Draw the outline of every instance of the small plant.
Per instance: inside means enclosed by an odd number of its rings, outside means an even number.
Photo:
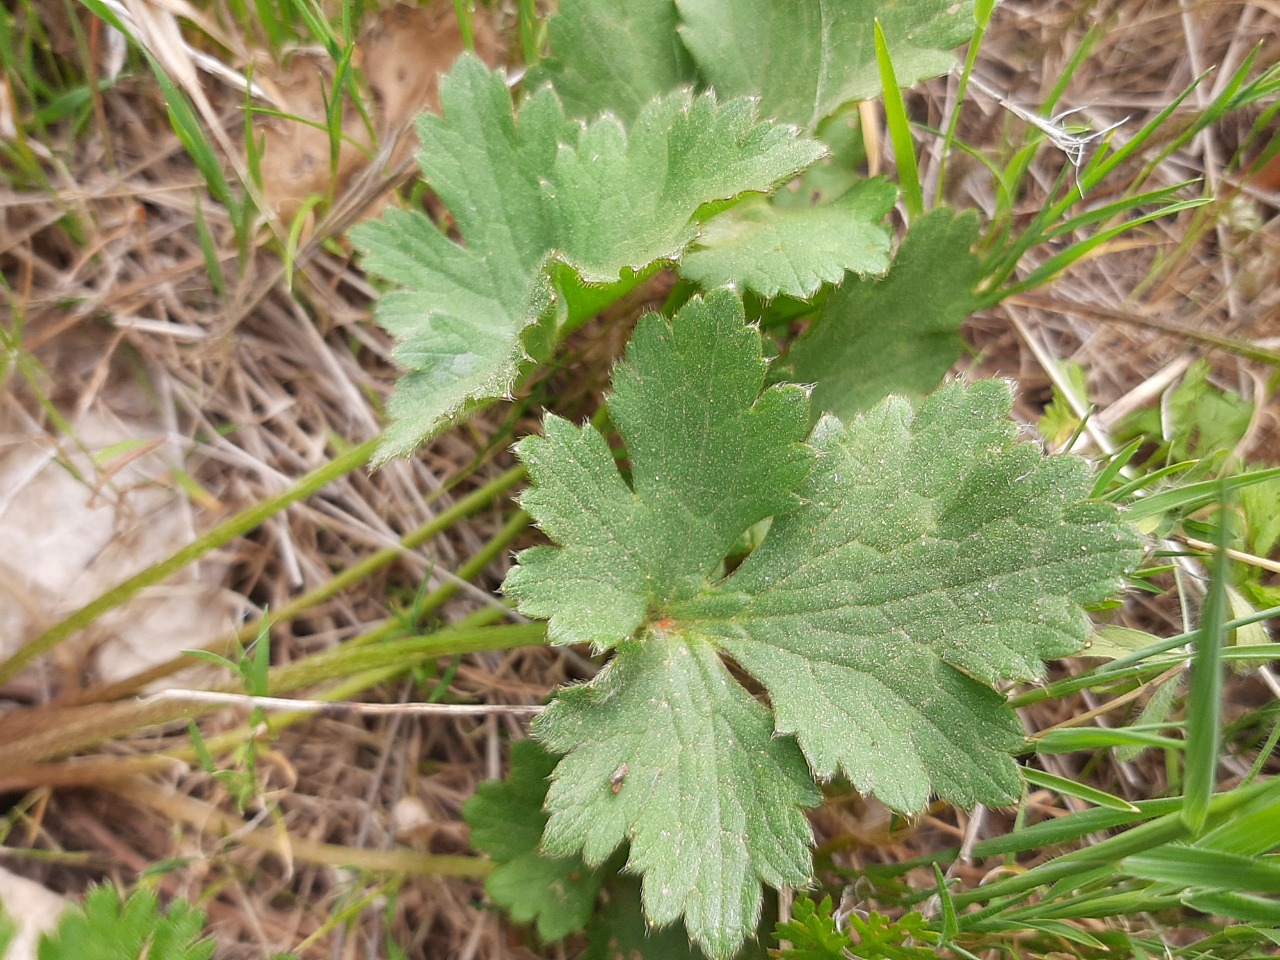
[[[932,955],[1237,957],[1275,942],[1280,786],[1261,775],[1280,734],[1273,705],[1230,720],[1232,735],[1257,753],[1231,788],[1216,792],[1224,663],[1244,671],[1268,660],[1264,628],[1280,597],[1261,571],[1280,538],[1276,469],[1246,469],[1231,452],[1249,430],[1251,406],[1195,365],[1159,411],[1135,415],[1094,467],[1068,452],[1049,455],[1012,421],[1013,386],[1001,380],[943,381],[966,349],[959,328],[972,313],[1046,284],[1135,226],[1206,203],[1187,183],[1144,187],[1156,162],[1227,112],[1280,93],[1280,74],[1243,63],[1188,125],[1170,133],[1171,108],[1141,127],[1064,128],[1060,84],[1036,112],[969,82],[993,1],[561,0],[549,20],[520,0],[518,32],[528,71],[513,100],[510,76],[466,55],[440,83],[441,114],[418,119],[422,181],[383,216],[350,232],[364,269],[385,284],[376,312],[404,368],[383,437],[351,450],[44,630],[0,665],[0,681],[142,589],[364,464],[407,454],[486,404],[526,393],[573,332],[639,291],[666,301],[639,318],[604,405],[588,425],[549,412],[515,447],[520,463],[388,546],[272,611],[287,623],[529,482],[509,520],[440,587],[421,590],[407,610],[336,645],[272,667],[266,616],[195,655],[225,670],[252,700],[248,727],[206,739],[190,717],[214,708],[188,690],[123,702],[184,658],[112,686],[111,728],[89,722],[0,744],[0,769],[40,777],[40,764],[142,725],[188,719],[192,746],[164,749],[222,783],[241,812],[260,797],[258,739],[269,697],[313,687],[316,710],[408,673],[439,709],[488,709],[455,698],[454,673],[465,654],[542,643],[581,647],[584,682],[560,689],[510,753],[510,776],[481,786],[464,810],[479,857],[327,845],[292,836],[279,814],[272,836],[206,805],[121,787],[121,795],[212,835],[234,835],[312,862],[356,868],[338,906],[296,950],[302,956],[417,871],[485,880],[490,898],[546,941],[568,940],[587,957],[922,960]],[[958,849],[853,870],[814,840],[809,814],[835,786],[911,816],[930,804],[1015,806],[1033,787],[1082,800],[1081,811],[1014,828],[965,848],[964,856],[1008,858],[1011,869],[967,887],[941,873]],[[957,69],[959,103],[975,88],[1005,107],[1027,139],[989,166],[993,203],[984,213],[943,206],[948,163],[923,176],[903,87]],[[41,957],[208,957],[199,910],[103,888],[49,940]],[[238,241],[240,264],[220,253],[201,206],[193,223],[214,291],[230,290],[252,243],[261,177],[251,121],[240,183],[229,181],[210,139],[198,83],[176,86],[153,57],[175,131]],[[335,66],[324,95],[331,173],[336,173],[345,98],[359,95],[356,7],[331,24],[314,5],[270,2],[234,17],[277,52],[302,28]],[[1185,632],[1171,638],[1089,622],[1128,582],[1150,592],[1162,574],[1196,572]],[[1110,750],[1121,763],[1148,749],[1162,752],[1169,795],[1132,797],[1051,772],[1058,753]],[[447,625],[439,608],[533,525],[550,541],[521,551],[502,588],[530,623],[493,625],[512,610],[498,603]],[[1102,727],[1069,720],[1028,736],[1014,710],[1088,689],[1109,708],[1134,703],[1130,723]],[[1051,451],[1069,451],[1087,429],[1087,371],[1064,366],[1040,431]],[[348,253],[338,236],[303,237],[314,212],[339,208],[335,195],[311,196],[276,241],[286,285],[307,277],[307,245]],[[1106,921],[1167,912],[1210,916],[1203,939],[1186,947]],[[897,177],[866,176],[873,102],[882,97]],[[1044,148],[1062,154],[1040,210],[1021,210],[1033,161]],[[76,765],[112,781],[161,757],[104,755]],[[0,153],[32,185],[45,173],[21,137]],[[1109,178],[1153,144],[1163,152],[1120,188]],[[1079,654],[1100,658],[1048,683],[1045,661]],[[938,133],[943,157],[964,151],[954,114]],[[768,888],[805,891],[781,918]],[[415,207],[429,188],[448,214],[434,219]],[[457,2],[463,40],[474,46],[470,3]],[[28,69],[14,86],[17,102],[36,104]],[[105,22],[123,25],[108,4],[84,1]],[[292,703],[272,732],[303,716]]]
[[[242,746],[235,751],[236,767],[220,770],[194,721],[188,721],[188,729],[196,757],[202,769],[226,787],[242,814],[260,794],[257,767],[260,731],[267,729],[267,713],[260,706],[251,708],[248,734]],[[239,675],[249,697],[265,697],[269,695],[270,642],[269,622],[264,618],[255,639],[248,649],[242,649],[234,660],[203,650],[184,651],[190,656],[207,661]]]
[[[588,924],[591,905],[618,865],[641,877],[642,911],[658,927],[678,920],[712,958],[734,956],[760,922],[763,886],[804,887],[813,875],[806,809],[821,801],[820,784],[838,776],[897,811],[919,811],[932,794],[962,806],[1015,802],[1024,735],[999,687],[1043,676],[1043,661],[1080,652],[1090,631],[1082,608],[1106,603],[1141,558],[1141,543],[1075,457],[1047,456],[1015,435],[1005,383],[937,384],[959,353],[958,325],[974,309],[1049,280],[1105,239],[1186,204],[1171,190],[1140,193],[1071,219],[1067,212],[1118,163],[1105,138],[1075,138],[1052,216],[1017,236],[941,207],[926,214],[898,85],[949,69],[954,45],[981,37],[992,8],[922,0],[869,17],[861,7],[645,0],[616,4],[566,0],[548,28],[554,56],[531,69],[523,103],[513,112],[502,78],[465,58],[440,84],[444,116],[420,119],[422,173],[455,217],[460,243],[419,214],[395,211],[355,232],[368,268],[395,284],[377,308],[405,366],[382,458],[409,451],[472,407],[506,393],[570,331],[665,265],[681,277],[664,313],[643,317],[613,378],[606,432],[547,416],[542,433],[517,444],[533,484],[520,501],[554,545],[525,549],[503,587],[526,615],[548,620],[548,639],[612,656],[591,681],[560,691],[532,731],[548,752],[519,747],[510,784],[486,789],[467,811],[479,845],[499,861],[489,892],[548,939]],[[884,220],[896,197],[889,182],[851,177],[845,103],[880,94],[882,81],[910,226],[892,257]],[[859,933],[881,956],[923,956],[937,936],[916,917],[892,925],[873,914]],[[1030,248],[1092,225],[1100,227],[1020,280],[1014,270]],[[805,908],[793,932],[831,916]],[[809,327],[798,339],[788,329],[797,316]],[[841,58],[821,56],[838,35]]]
[[[155,892],[141,887],[124,898],[114,886],[100,886],[89,890],[82,906],[64,915],[53,933],[42,936],[37,953],[39,960],[200,960],[209,960],[215,949],[214,940],[199,937],[204,927],[204,913],[182,900],[175,900],[162,912]]]
[[[657,924],[682,914],[693,938],[713,956],[731,956],[759,918],[761,883],[801,887],[810,879],[809,828],[800,810],[820,801],[812,779],[841,775],[896,810],[919,811],[932,792],[960,805],[1011,803],[1019,793],[1017,770],[1009,754],[1022,744],[1022,729],[992,686],[1004,679],[1039,677],[1042,660],[1079,651],[1088,633],[1079,605],[1103,602],[1139,557],[1138,544],[1108,505],[1086,502],[1091,483],[1082,461],[1043,456],[1014,437],[1005,384],[947,385],[916,410],[893,398],[846,426],[828,416],[806,437],[809,417],[804,390],[784,384],[758,394],[766,376],[758,339],[731,293],[688,302],[670,324],[653,314],[641,321],[615,382],[609,410],[631,458],[628,481],[619,476],[603,435],[553,419],[518,448],[535,484],[521,502],[559,547],[525,550],[505,585],[524,613],[549,618],[552,642],[588,644],[615,657],[591,683],[563,691],[534,729],[553,752],[567,755],[554,772],[544,846],[553,855],[582,851],[588,865],[600,864],[622,841],[630,841],[629,870],[643,874],[646,913]],[[729,574],[723,563],[745,532],[768,520],[762,543]],[[762,686],[773,709],[762,707],[726,669],[727,656]]]
[[[831,898],[827,896],[818,904],[803,896],[796,903],[789,921],[778,924],[775,932],[778,939],[791,945],[773,952],[779,960],[844,960],[855,952],[861,960],[933,960],[937,955],[935,947],[939,937],[919,913],[910,913],[896,922],[874,911],[864,919],[854,912],[847,915],[847,930],[842,928],[833,914]]]

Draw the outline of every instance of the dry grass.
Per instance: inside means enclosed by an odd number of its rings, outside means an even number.
[[[370,320],[371,285],[353,262],[343,229],[378,206],[405,176],[404,147],[388,148],[362,171],[357,148],[345,148],[332,202],[305,224],[290,287],[273,239],[287,238],[299,197],[265,179],[269,205],[283,215],[240,245],[229,211],[212,200],[167,119],[156,84],[139,68],[101,92],[85,127],[56,124],[30,149],[43,184],[9,164],[0,196],[0,266],[6,279],[11,351],[0,417],[0,459],[23,449],[79,466],[81,488],[97,492],[120,537],[150,523],[135,507],[139,490],[163,490],[169,523],[188,536],[280,491],[348,446],[375,436],[394,377],[387,338]],[[184,746],[184,724],[145,728],[91,748],[107,765],[49,757],[12,782],[4,863],[62,892],[108,877],[127,885],[158,860],[176,862],[159,880],[162,892],[203,898],[223,958],[262,957],[310,939],[304,957],[376,956],[386,929],[411,957],[502,958],[534,955],[485,905],[478,882],[410,873],[394,884],[324,862],[325,844],[360,850],[469,854],[459,809],[478,781],[501,774],[504,739],[525,735],[519,718],[449,719],[336,715],[308,720],[284,731],[260,760],[261,802],[241,821],[226,789],[196,767],[175,761],[123,782],[114,763]],[[1021,415],[1034,422],[1050,393],[1046,358],[1085,366],[1102,440],[1128,412],[1151,403],[1207,348],[1166,330],[1168,322],[1280,349],[1278,195],[1240,181],[1245,117],[1215,127],[1153,175],[1158,184],[1203,177],[1222,202],[1151,226],[1078,267],[1045,292],[973,318],[966,333],[976,352],[965,373],[1016,378]],[[531,424],[525,407],[489,410],[410,460],[350,473],[226,546],[193,582],[210,596],[185,607],[192,622],[167,621],[181,648],[228,632],[243,613],[275,609],[405,535],[512,465],[503,441]],[[1103,28],[1063,99],[1099,128],[1129,116],[1120,136],[1162,107],[1204,67],[1219,67],[1179,116],[1206,102],[1256,42],[1264,65],[1280,55],[1280,10],[1268,3],[1005,2],[978,64],[983,80],[1028,106],[1041,101],[1090,26]],[[385,621],[391,600],[407,606],[422,580],[437,588],[503,526],[511,507],[501,502],[275,629],[272,656],[280,664],[335,647]],[[16,737],[20,715],[41,705],[79,703],[97,711],[128,688],[104,686],[138,671],[116,643],[134,624],[128,617],[39,661],[5,687],[0,746]],[[911,836],[883,840],[881,812],[852,803],[830,805],[817,819],[837,862],[851,868],[955,843],[970,826],[962,813],[939,808]],[[467,657],[448,687],[463,702],[535,703],[582,666],[571,657],[535,649]],[[244,165],[239,91],[224,78],[198,72],[161,20],[151,35],[171,45],[157,56],[185,79],[229,169]],[[183,36],[235,72],[272,66],[261,36],[244,35],[216,2]],[[1274,460],[1279,429],[1265,369],[1220,352],[1211,354],[1219,381],[1258,401],[1261,414],[1243,456]],[[1019,122],[978,94],[965,108],[960,135],[999,154]],[[602,370],[621,347],[631,314],[585,330],[567,353],[575,370]],[[283,181],[328,162],[311,133],[272,120],[269,150],[289,151]],[[536,387],[536,396],[576,416],[591,410],[602,386],[596,380],[556,373]],[[142,432],[164,456],[137,474],[126,470],[139,453],[80,435],[90,421]],[[405,118],[435,95],[418,75],[407,100],[378,95],[381,142],[402,143]],[[1159,769],[1118,764],[1090,772],[1098,786],[1132,798],[1158,790]],[[58,45],[59,55],[104,74],[110,43],[85,15],[76,17],[84,42]],[[88,597],[77,586],[27,605],[21,633],[27,639]],[[499,561],[440,612],[449,621],[476,608],[505,572]],[[422,698],[436,686],[439,670],[371,690],[382,703]],[[994,209],[989,182],[975,170],[953,181],[952,203]],[[1062,159],[1043,150],[1021,211],[1037,211]],[[274,82],[277,97],[301,110],[285,89],[315,90],[296,64],[323,61],[306,50]],[[73,36],[64,7],[44,0],[35,5],[51,37]],[[926,87],[921,104],[936,124],[955,85],[944,79]],[[225,709],[202,721],[205,738],[244,728],[243,712]],[[1242,702],[1267,697],[1268,673],[1234,680]],[[1027,718],[1036,728],[1058,723],[1081,704],[1052,704]],[[206,260],[197,220],[203,220],[225,280],[220,291]],[[1154,629],[1182,629],[1163,604],[1139,612]],[[510,14],[496,17],[495,38],[510,30]]]

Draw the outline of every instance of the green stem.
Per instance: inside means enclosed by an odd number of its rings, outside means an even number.
[[[958,82],[954,107],[950,116],[944,138],[939,164],[939,169],[934,200],[935,207],[943,203],[948,162],[956,136],[961,110],[976,60],[995,5],[994,0],[980,0],[975,9],[975,29],[970,41],[964,65]]]
[[[401,538],[397,546],[384,548],[337,574],[325,583],[287,603],[270,614],[271,623],[286,622],[327,600],[403,556],[405,551],[416,548],[466,517],[489,505],[526,477],[523,466],[511,469],[468,495],[418,528]],[[74,699],[63,699],[59,705],[109,701],[124,696],[190,665],[191,659],[184,654],[117,682],[93,688]],[[252,640],[262,627],[265,618],[258,618],[245,624],[233,633],[218,638],[201,649],[224,655]],[[393,620],[384,625],[388,628],[370,639],[384,639],[399,625]],[[475,573],[459,573],[466,579]],[[469,562],[462,571],[472,568]]]
[[[468,52],[475,53],[475,47],[473,23],[474,7],[471,0],[453,0],[454,9],[464,47]]]
[[[271,672],[270,689],[275,693],[286,693],[337,676],[350,676],[357,673],[400,665],[408,667],[411,662],[435,657],[544,644],[546,624],[534,623],[444,630],[424,636],[411,637],[374,644],[356,645],[355,640],[336,649],[318,654],[298,663],[274,667]]]
[[[311,695],[310,699],[334,702],[350,700],[372,687],[402,675],[423,661],[434,658],[430,650],[418,655],[403,658],[397,655],[395,663],[346,677],[318,692]],[[206,747],[211,754],[217,755],[228,753],[244,743],[249,731],[243,727],[206,740]],[[315,717],[315,710],[299,710],[274,713],[268,719],[273,735],[298,723]],[[504,614],[500,610],[490,607],[471,614],[455,627],[460,630],[476,629],[487,625]],[[164,756],[193,763],[195,757],[194,747],[167,752]]]
[[[540,52],[538,38],[538,16],[536,0],[519,0],[519,32],[523,55],[526,66],[533,66],[540,60]]]
[[[415,605],[415,611],[420,623],[424,615],[439,608],[461,588],[461,584],[475,578],[496,559],[519,536],[527,530],[531,517],[523,511],[518,511],[481,549],[461,566],[454,578],[446,582],[426,596],[420,603]]]
[[[346,645],[314,656],[302,662],[273,667],[269,674],[269,689],[282,694],[331,679],[394,667],[403,670],[426,658],[541,644],[545,642],[545,623],[500,626],[452,628],[428,635],[363,646]],[[0,745],[0,771],[39,763],[145,727],[200,716],[221,709],[224,705],[166,700],[146,700],[139,702],[126,701],[47,711],[26,733]],[[236,681],[209,687],[218,692],[242,692],[242,685]],[[23,718],[31,722],[38,709],[23,712]]]
[[[380,438],[374,438],[350,450],[304,477],[292,488],[253,505],[225,521],[168,557],[146,568],[67,616],[21,647],[0,666],[0,685],[4,684],[31,661],[92,623],[103,614],[123,604],[145,588],[157,583],[218,547],[262,524],[265,520],[368,462],[381,442]]]
[[[1122,859],[1186,837],[1190,831],[1178,810],[1090,846],[1069,853],[1015,876],[1002,879],[970,891],[960,892],[953,896],[958,907],[997,897],[1025,894],[1037,887],[1080,872],[1091,867],[1113,864]],[[1215,795],[1206,807],[1206,819],[1215,823],[1250,801],[1277,788],[1275,783],[1269,781]]]

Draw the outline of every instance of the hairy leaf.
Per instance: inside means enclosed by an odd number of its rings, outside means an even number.
[[[677,20],[675,0],[562,0],[548,27],[553,56],[536,65],[525,82],[529,90],[548,80],[553,84],[569,115],[589,120],[608,110],[629,123],[650,100],[682,86],[691,86],[695,78],[691,60],[676,32]]]
[[[840,104],[877,97],[881,88],[874,47],[873,24],[878,19],[887,39],[898,81],[904,86],[949,71],[956,62],[951,50],[970,38],[974,28],[973,3],[966,0],[792,0],[783,4],[768,0],[676,0],[682,24],[680,32],[704,79],[722,96],[759,95],[763,114],[812,130]]]
[[[602,650],[635,635],[640,625],[674,602],[694,596],[747,527],[795,505],[794,489],[808,468],[812,456],[801,444],[807,429],[806,393],[797,386],[774,387],[760,396],[766,369],[758,333],[744,325],[742,305],[726,290],[687,304],[670,326],[655,314],[641,320],[615,377],[610,413],[627,440],[633,469],[630,486],[619,474],[602,435],[548,416],[543,437],[527,437],[517,448],[535,483],[521,501],[551,539],[564,546],[527,549],[504,585],[526,614],[550,618],[549,636],[556,643],[590,642]]]
[[[599,890],[606,876],[603,870],[589,868],[579,856],[549,857],[539,849],[548,816],[542,809],[550,775],[557,761],[533,741],[520,741],[511,746],[511,771],[505,780],[481,783],[462,811],[471,829],[473,846],[491,856],[497,865],[486,881],[486,891],[520,923],[536,922],[539,935],[545,940],[557,940],[584,928],[593,915]]]
[[[759,341],[733,295],[720,290],[686,305],[670,324],[654,314],[641,320],[609,405],[630,457],[630,479],[624,479],[603,436],[549,417],[545,437],[528,438],[518,447],[535,483],[522,502],[558,546],[523,551],[506,587],[527,614],[550,618],[551,639],[617,649],[613,659],[592,682],[565,690],[534,727],[554,752],[564,753],[548,795],[547,852],[599,863],[629,840],[629,869],[642,874],[645,913],[658,925],[682,915],[693,939],[715,957],[730,956],[758,919],[762,884],[797,885],[809,873],[808,828],[800,810],[819,799],[811,779],[841,773],[897,810],[919,810],[933,790],[954,803],[1007,803],[1018,795],[1018,771],[1008,753],[1022,742],[1021,728],[994,684],[1041,674],[1042,660],[1078,650],[1088,627],[1079,605],[1098,602],[1116,589],[1138,546],[1108,505],[1083,501],[1091,487],[1084,463],[1016,441],[1007,384],[947,385],[915,412],[905,400],[890,399],[847,427],[828,416],[803,446],[805,395],[795,386],[773,386],[757,397],[764,377]],[[762,544],[726,577],[722,562],[747,529],[768,518],[772,522]],[[727,656],[768,693],[767,709],[727,669]]]
[[[855,910],[847,915],[848,933],[838,926],[834,917],[832,899],[828,896],[817,904],[807,897],[801,897],[794,902],[791,921],[777,924],[775,934],[779,940],[789,941],[790,946],[777,952],[777,960],[842,960],[855,955],[861,960],[931,960],[938,955],[929,944],[938,941],[938,934],[929,929],[921,914],[913,912],[895,921],[873,911],[864,920]]]
[[[649,921],[661,926],[682,916],[692,939],[715,957],[733,955],[760,918],[762,881],[776,887],[802,885],[809,879],[811,833],[800,807],[815,806],[821,798],[793,739],[774,737],[771,716],[731,676],[711,644],[685,632],[667,633],[656,627],[640,641],[626,646],[593,683],[565,690],[535,729],[553,751],[570,753],[558,766],[547,801],[551,816],[544,841],[548,852],[564,855],[580,849],[588,863],[600,863],[625,839],[632,843],[627,868],[643,875],[642,900]]]
[[[69,912],[62,917],[55,932],[42,936],[38,949],[39,960],[118,960],[145,956],[175,960],[208,960],[214,953],[215,941],[200,936],[204,926],[205,914],[182,899],[174,899],[166,913],[160,910],[156,893],[143,889],[135,890],[124,899],[113,885],[92,888],[86,896],[82,909]]]
[[[1044,458],[1032,444],[1015,442],[1007,385],[988,380],[972,387],[947,384],[914,413],[906,401],[892,397],[847,427],[825,417],[811,437],[819,461],[798,492],[803,506],[775,520],[766,541],[724,583],[669,615],[722,636],[721,647],[769,690],[779,733],[795,733],[814,771],[822,777],[842,770],[859,789],[902,811],[921,808],[932,790],[955,804],[1010,802],[1018,789],[1017,769],[1006,753],[1021,743],[1021,728],[992,686],[1004,679],[1038,677],[1042,660],[1074,652],[1084,643],[1088,625],[1079,605],[1099,602],[1118,587],[1118,576],[1135,557],[1136,540],[1118,527],[1110,506],[1078,502],[1088,494],[1088,470],[1074,457]]]
[[[881,275],[888,269],[889,231],[882,221],[896,200],[897,189],[886,180],[862,180],[837,201],[823,206],[782,208],[762,198],[748,200],[707,222],[696,245],[682,260],[681,274],[708,287],[731,283],[770,298],[782,294],[802,298],[812,296],[824,282],[834,283],[848,271],[864,275]]]
[[[553,294],[545,272],[552,257],[569,265],[586,281],[604,283],[656,261],[677,257],[697,233],[691,219],[702,204],[744,192],[766,190],[816,159],[823,149],[783,128],[757,122],[752,104],[744,100],[718,104],[712,97],[678,93],[648,103],[628,130],[613,116],[586,126],[565,118],[556,94],[545,88],[526,101],[516,121],[503,77],[464,57],[440,83],[444,118],[426,115],[419,119],[420,162],[425,178],[452,214],[465,245],[456,244],[421,214],[395,211],[352,232],[370,270],[402,286],[380,300],[377,318],[397,339],[396,360],[409,369],[389,407],[392,420],[378,458],[407,453],[470,403],[509,392],[521,357],[521,333],[550,305]]]
[[[937,209],[912,223],[885,279],[865,279],[851,275],[830,295],[811,331],[794,345],[778,375],[792,381],[815,384],[812,401],[816,412],[831,412],[844,419],[868,408],[890,393],[921,396],[936,386],[961,353],[963,345],[957,330],[976,304],[973,288],[981,277],[981,264],[969,250],[979,234],[976,216]]]
[[[632,878],[619,876],[610,885],[608,901],[595,915],[588,931],[588,947],[585,960],[705,960],[703,952],[691,944],[683,925],[677,922],[668,927],[653,929],[645,919],[642,909],[639,883]],[[747,949],[734,960],[765,960],[763,951],[753,952]]]

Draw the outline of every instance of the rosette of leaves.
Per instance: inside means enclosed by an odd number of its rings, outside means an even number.
[[[548,619],[552,643],[588,645],[615,655],[591,682],[563,690],[533,729],[559,760],[547,798],[543,852],[599,865],[628,843],[627,870],[641,875],[643,911],[658,926],[682,917],[692,939],[712,957],[730,957],[756,927],[764,886],[800,886],[811,878],[810,829],[803,811],[820,800],[817,782],[841,774],[897,811],[918,811],[933,793],[959,805],[1015,800],[1021,781],[1010,753],[1022,744],[1022,729],[996,686],[1041,675],[1044,661],[1081,648],[1089,625],[1081,607],[1107,599],[1138,555],[1138,541],[1108,504],[1090,501],[1089,468],[1075,457],[1049,457],[1016,435],[1007,383],[946,384],[917,408],[891,397],[848,424],[827,415],[811,430],[807,392],[793,383],[768,386],[759,337],[733,293],[721,290],[691,301],[670,321],[653,314],[642,319],[615,376],[609,411],[626,448],[625,471],[601,433],[548,416],[544,433],[517,446],[534,482],[521,501],[554,544],[524,550],[504,586],[525,614]],[[762,542],[735,569],[725,562],[759,525],[768,525]]]

